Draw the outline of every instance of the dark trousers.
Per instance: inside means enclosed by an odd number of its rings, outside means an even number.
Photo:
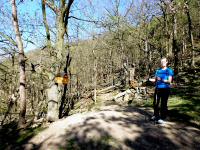
[[[167,109],[167,104],[170,92],[170,89],[168,88],[159,88],[161,89],[156,88],[155,90],[154,97],[153,108],[154,106],[154,115],[156,118],[157,119],[166,119],[167,115],[168,107]]]

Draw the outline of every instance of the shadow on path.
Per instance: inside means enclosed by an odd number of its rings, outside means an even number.
[[[58,149],[95,150],[113,150],[146,149],[151,150],[158,149],[162,150],[173,149],[200,149],[200,130],[186,125],[172,122],[170,122],[163,126],[158,125],[153,123],[149,121],[150,111],[131,107],[124,107],[115,105],[104,107],[101,111],[95,112],[91,112],[84,114],[78,114],[74,115],[62,120],[60,120],[54,123],[47,129],[36,136],[29,141],[29,144],[24,145],[26,149]]]

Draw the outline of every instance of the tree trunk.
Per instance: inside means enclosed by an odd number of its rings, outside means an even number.
[[[47,21],[46,15],[46,11],[45,0],[42,0],[42,7],[43,21],[45,27],[46,33],[47,43],[47,47],[50,48],[51,46],[51,41],[49,27]]]
[[[137,65],[133,64],[132,64],[131,68],[129,70],[129,84],[133,81],[135,80],[135,66]]]
[[[176,76],[178,73],[178,60],[179,62],[178,56],[179,48],[177,44],[177,20],[175,12],[173,15],[173,33],[172,48],[174,56],[174,72]]]
[[[192,22],[189,10],[189,5],[187,0],[185,2],[186,9],[186,13],[188,21],[188,30],[189,40],[191,48],[191,53],[192,57],[191,66],[194,66],[194,46],[193,41],[192,26]]]
[[[64,14],[60,13],[62,14],[59,14],[59,17],[58,15],[56,21],[57,27],[57,35],[56,44],[57,56],[57,60],[55,61],[58,61],[59,65],[60,68],[57,69],[61,69],[63,56],[64,54],[63,55],[64,47],[64,38],[65,30],[64,21],[62,15]]]
[[[168,43],[168,39],[167,41],[168,37],[168,29],[167,16],[166,7],[166,3],[163,8],[163,6],[161,6],[162,14],[163,12],[164,26],[164,37],[166,38],[165,45],[165,51],[163,53],[165,56],[168,55],[169,50]],[[160,1],[162,5],[163,2],[164,1]]]
[[[48,111],[47,120],[50,121],[55,121],[61,117],[61,114],[59,116],[59,112],[61,113],[61,110],[59,110],[60,106],[62,99],[61,101],[62,95],[62,90],[63,86],[55,83],[54,81],[49,81],[52,82],[52,83],[49,89],[48,90]],[[63,15],[61,11],[60,13],[56,18],[57,32],[56,46],[57,54],[55,62],[56,60],[57,65],[55,69],[55,71],[56,75],[60,73],[63,65],[63,61],[64,41],[65,28],[64,24]]]
[[[61,101],[62,93],[62,85],[57,84],[51,81],[50,87],[48,90],[48,111],[47,120],[52,122],[57,120],[61,114],[58,113],[62,111],[60,110],[59,112],[59,109],[62,99]],[[64,45],[64,35],[65,31],[64,26],[64,22],[62,19],[62,17],[60,13],[58,17],[57,15],[57,31],[58,31],[57,35],[56,48],[57,52],[56,63],[58,64],[55,69],[56,74],[59,74],[61,70],[62,66],[63,55]]]
[[[59,105],[58,107],[59,99],[58,86],[55,84],[53,84],[47,92],[48,98],[48,109],[47,116],[47,120],[51,122],[58,120],[59,116]]]
[[[43,1],[55,12],[56,16],[56,27],[57,31],[56,44],[55,46],[56,50],[57,53],[55,63],[56,61],[57,66],[56,66],[54,71],[56,74],[60,73],[62,68],[63,68],[64,61],[63,61],[65,53],[64,52],[65,49],[64,44],[64,36],[67,35],[67,28],[69,16],[69,12],[72,4],[74,0],[68,0],[68,3],[65,2],[67,1],[61,0],[57,3],[52,3],[52,1],[48,0]],[[61,114],[58,113],[61,112],[62,107],[63,106],[59,107],[61,103],[62,103],[62,95],[63,91],[65,94],[66,90],[66,86],[65,88],[65,92],[63,85],[56,84],[54,81],[54,79],[55,75],[51,75],[52,77],[49,76],[50,82],[50,86],[48,90],[48,116],[47,120],[50,121],[54,121],[58,119]],[[56,4],[59,4],[59,6],[56,6]],[[59,110],[59,108],[60,108],[60,111]]]
[[[26,121],[25,119],[26,111],[26,97],[25,86],[26,82],[25,69],[25,61],[24,54],[23,43],[21,37],[21,33],[20,35],[18,20],[17,13],[17,9],[15,0],[12,0],[12,17],[14,29],[15,30],[17,46],[19,50],[19,68],[20,78],[19,80],[20,84],[19,88],[20,100],[20,111],[19,118],[18,127],[23,127]]]

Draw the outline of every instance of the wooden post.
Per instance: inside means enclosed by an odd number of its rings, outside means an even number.
[[[135,64],[132,64],[131,68],[129,70],[130,74],[129,72],[129,82],[134,80],[135,72]]]
[[[93,80],[94,84],[94,100],[96,104],[96,100],[97,90],[96,89],[97,83],[96,79],[97,81],[97,61],[94,50],[93,49],[94,59],[94,69],[93,67],[94,71],[94,76]]]

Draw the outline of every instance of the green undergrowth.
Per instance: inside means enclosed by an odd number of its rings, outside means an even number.
[[[168,106],[169,106],[169,115],[173,118],[171,119],[177,120],[182,122],[186,122],[194,126],[200,127],[200,101],[199,96],[195,96],[183,97],[178,95],[170,98]]]
[[[94,110],[99,110],[97,109],[101,106],[101,102],[98,98],[95,104],[94,100],[90,99],[83,99],[81,100],[75,104],[75,107],[70,111],[69,115],[73,115],[74,114],[88,112]]]
[[[187,123],[193,126],[200,128],[200,94],[199,87],[197,86],[193,86],[189,85],[191,86],[186,86],[183,88],[178,88],[172,89],[171,93],[172,93],[169,98],[168,103],[169,116],[170,120],[182,122]],[[152,97],[147,100],[133,101],[131,105],[131,106],[144,107],[149,107],[153,108],[153,97]]]

